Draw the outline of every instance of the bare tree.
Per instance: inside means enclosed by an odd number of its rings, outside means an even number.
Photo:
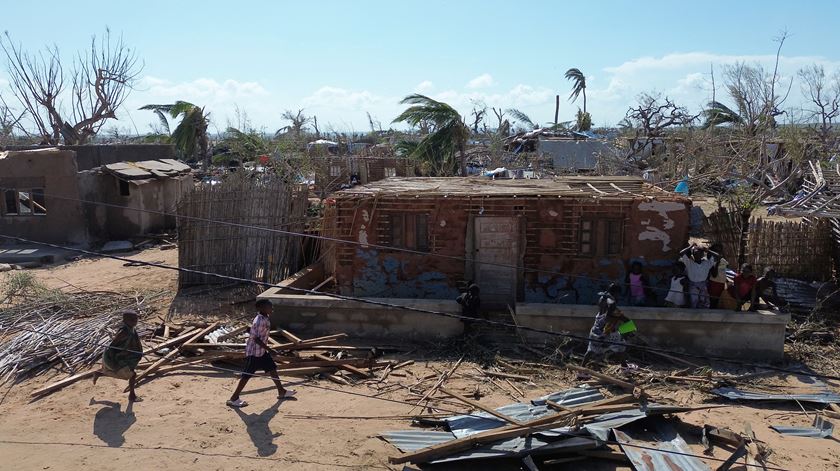
[[[631,139],[628,159],[636,161],[649,150],[653,153],[653,144],[664,136],[666,131],[674,127],[684,127],[689,126],[700,116],[689,113],[686,108],[676,104],[667,96],[663,97],[657,94],[644,93],[639,96],[637,105],[629,107],[622,124],[625,127],[633,130],[634,135]]]
[[[25,112],[17,113],[10,108],[4,98],[0,93],[0,145],[6,145],[14,140],[15,129],[20,129],[20,124]]]
[[[85,144],[97,133],[109,119],[116,119],[116,111],[123,103],[132,89],[142,68],[138,61],[136,52],[124,43],[122,37],[113,39],[107,28],[105,34],[99,39],[92,37],[89,50],[77,54],[71,67],[67,67],[60,55],[57,45],[49,46],[39,53],[31,53],[23,49],[22,45],[14,43],[7,32],[0,40],[0,44],[7,59],[11,90],[22,106],[44,143],[57,144],[63,139],[65,144]]]
[[[472,100],[473,108],[470,114],[472,117],[471,121],[472,121],[471,127],[474,134],[478,134],[481,123],[486,115],[487,111],[487,106],[482,102],[478,100]]]
[[[510,125],[509,121],[505,119],[506,111],[502,108],[498,108],[493,107],[492,110],[497,119],[497,134],[499,134],[507,136],[510,131]]]
[[[819,154],[822,158],[826,158],[829,152],[837,147],[837,135],[833,128],[835,119],[840,115],[840,73],[836,72],[827,78],[822,65],[812,65],[800,70],[798,74],[802,81],[803,94],[810,100],[811,104],[806,111],[808,120],[813,123],[814,132],[820,144]]]
[[[303,131],[308,123],[311,122],[311,118],[304,115],[303,113],[304,109],[299,109],[296,113],[291,110],[287,110],[281,115],[282,119],[290,121],[292,124],[278,130],[276,134],[281,134],[286,131],[291,132],[296,140],[299,140]]]

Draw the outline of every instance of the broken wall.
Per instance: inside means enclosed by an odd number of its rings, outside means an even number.
[[[85,200],[107,203],[109,205],[93,204],[85,204],[85,212],[91,234],[98,238],[107,239],[135,237],[143,234],[172,229],[176,227],[175,215],[178,201],[193,187],[192,174],[155,179],[133,180],[126,181],[128,195],[120,191],[120,179],[113,175],[97,170],[79,173],[79,183]],[[174,214],[168,217],[158,213]]]
[[[88,234],[82,206],[77,178],[76,158],[74,152],[52,148],[33,151],[11,151],[0,154],[0,188],[29,192],[33,189],[42,189],[44,193],[44,214],[12,214],[7,208],[4,191],[0,191],[0,226],[3,234],[21,237],[38,241],[63,244],[64,243],[83,245],[88,242]]]
[[[168,144],[105,144],[101,145],[90,144],[86,145],[58,146],[60,150],[74,151],[78,171],[90,170],[105,165],[120,162],[135,162],[147,160],[172,159],[176,158],[174,145]],[[43,149],[43,146],[6,146],[2,150],[34,150]]]

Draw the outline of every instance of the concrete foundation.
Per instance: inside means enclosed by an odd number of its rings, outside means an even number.
[[[702,310],[663,308],[622,307],[622,311],[635,322],[638,328],[638,338],[653,346],[694,354],[769,361],[782,359],[784,350],[785,326],[790,319],[790,315],[767,311],[737,313],[720,310]],[[355,337],[424,340],[431,340],[451,337],[463,334],[463,324],[458,320],[437,315],[337,299],[328,296],[284,294],[282,288],[273,288],[260,295],[257,299],[268,299],[274,304],[273,325],[282,325],[295,332],[315,336],[343,332]],[[544,330],[587,336],[596,312],[596,306],[582,305],[519,303],[516,307],[516,315],[519,325]],[[455,301],[423,299],[369,298],[376,301],[440,312],[456,314],[460,313],[460,307]],[[521,331],[529,340],[538,341],[554,338],[549,334]]]
[[[738,313],[722,310],[631,307],[621,306],[621,311],[637,325],[639,338],[654,346],[693,354],[728,357],[738,359],[777,360],[783,357],[786,324],[791,320],[789,314],[767,311]],[[596,306],[523,303],[519,303],[515,309],[519,325],[553,331],[563,331],[586,336],[591,328],[597,310]],[[548,334],[524,332],[526,336],[535,340],[545,339]]]
[[[274,288],[261,294],[257,299],[269,299],[273,304],[272,325],[281,325],[296,333],[313,336],[334,334],[341,332],[354,337],[377,338],[395,338],[417,340],[426,340],[439,339],[457,336],[463,332],[463,324],[458,320],[441,316],[395,308],[342,300],[326,296],[310,295],[290,295],[277,293],[278,289]],[[377,298],[376,301],[429,310],[456,314],[460,313],[460,307],[455,301],[411,299],[391,299]]]

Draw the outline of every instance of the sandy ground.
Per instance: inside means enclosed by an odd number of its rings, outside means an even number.
[[[84,381],[35,402],[29,402],[28,392],[66,375],[61,372],[36,378],[0,393],[0,468],[19,470],[72,469],[122,470],[127,469],[237,470],[288,469],[294,470],[365,469],[404,469],[386,462],[397,451],[376,436],[386,430],[410,430],[409,405],[359,396],[378,393],[377,385],[340,386],[329,382],[285,378],[299,390],[299,400],[279,403],[270,381],[254,379],[243,397],[252,404],[240,412],[223,406],[237,379],[231,372],[201,369],[168,374],[139,387],[138,392],[145,400],[130,407],[122,390],[124,382],[104,377],[97,385]],[[840,443],[835,439],[783,437],[769,428],[769,424],[809,425],[810,419],[798,413],[798,406],[761,403],[686,413],[679,416],[686,424],[679,429],[696,454],[702,454],[699,431],[704,423],[743,432],[746,422],[773,451],[771,464],[782,469],[815,471],[840,469]],[[90,290],[127,291],[161,289],[171,292],[158,308],[165,315],[175,294],[177,274],[163,269],[122,266],[123,262],[111,260],[82,260],[61,266],[33,271],[48,285]],[[493,407],[514,402],[510,395],[487,382],[480,383],[473,376],[473,364],[465,363],[446,386],[469,395],[478,387],[483,395],[481,402]],[[422,349],[408,355],[388,358],[416,358],[416,363],[404,369],[406,376],[393,376],[386,381],[412,384],[417,378],[448,369],[453,359],[423,357]],[[562,370],[549,372],[531,382],[516,382],[528,399],[575,385],[575,379]],[[706,392],[687,386],[650,390],[659,398],[682,404],[696,404],[711,399]],[[628,468],[605,462],[575,462],[550,468],[562,470],[615,470]],[[178,252],[150,249],[131,257],[175,265]],[[449,469],[520,469],[517,464],[495,463],[491,466],[475,465]],[[793,387],[789,380],[769,379],[765,383],[769,389]],[[408,400],[404,392],[382,393],[382,399]],[[727,458],[730,451],[716,447],[714,457]],[[463,406],[443,403],[439,406],[467,412]],[[227,306],[242,306],[235,302],[218,302]],[[720,463],[708,460],[713,470]]]

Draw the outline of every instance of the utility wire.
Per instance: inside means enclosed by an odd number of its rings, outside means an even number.
[[[524,267],[496,262],[482,261],[475,258],[463,257],[423,251],[413,249],[380,245],[315,234],[304,233],[281,229],[193,216],[180,215],[175,212],[168,212],[142,208],[131,207],[124,205],[69,197],[45,193],[44,195],[52,198],[108,207],[130,210],[180,219],[189,220],[239,228],[259,230],[274,233],[307,238],[384,251],[397,252],[426,257],[433,257],[488,266],[521,270],[528,272],[558,276],[575,279],[589,280],[601,283],[608,283],[605,279],[585,275],[565,273],[552,270]],[[648,286],[647,289],[657,291],[670,292],[669,287]],[[617,285],[630,286],[625,281],[613,282]],[[298,224],[293,222],[281,224],[282,227]],[[0,187],[0,191],[15,190],[11,188]]]
[[[661,449],[638,444],[613,440],[602,440],[598,440],[608,444],[626,446],[664,453],[710,460],[718,462],[726,462],[727,460],[713,457],[681,452],[675,450]],[[302,383],[301,386],[376,400],[404,405],[416,406],[415,403],[344,390],[317,385],[310,383]],[[137,351],[122,347],[116,347],[89,340],[72,338],[58,334],[44,332],[22,327],[12,327],[16,330],[35,333],[49,337],[61,338],[80,343],[85,343],[101,347],[105,347],[132,353],[144,355],[143,351]],[[470,413],[466,413],[436,406],[433,409],[454,414],[460,416],[467,416],[475,418],[495,420],[491,417]],[[189,364],[190,367],[203,367],[217,370],[228,373],[241,374],[241,371],[210,364]],[[781,471],[788,471],[782,468],[768,467],[762,465],[750,465],[745,466],[755,466],[766,470]],[[189,359],[174,358],[169,361],[175,363],[189,363]],[[563,435],[572,437],[578,435],[568,432],[558,432]],[[279,369],[278,374],[283,371]]]
[[[610,445],[628,446],[657,452],[710,460],[720,462],[727,462],[723,459],[672,450],[665,450],[638,444],[613,440],[599,440]],[[300,383],[301,386],[328,391],[403,405],[416,406],[415,403],[355,392],[308,383]],[[57,334],[30,329],[23,327],[13,327],[19,331],[30,332],[50,337],[60,338],[80,343],[86,343],[92,345],[145,355],[143,352],[121,347],[115,347],[90,340],[78,339]],[[435,405],[434,409],[456,415],[484,419],[495,420],[491,417],[458,411],[441,407]],[[209,368],[228,373],[241,374],[241,371],[210,364],[197,364],[191,363],[186,366]],[[745,466],[753,466],[768,470],[779,471],[788,471],[782,468],[769,467],[762,465],[749,465]],[[172,358],[171,363],[190,363],[189,359]],[[559,434],[569,437],[579,436],[570,432],[558,431]],[[278,374],[283,371],[279,369]]]
[[[459,320],[527,331],[588,342],[592,342],[608,345],[619,345],[643,351],[662,353],[706,360],[713,360],[721,362],[797,375],[806,375],[816,378],[832,380],[840,380],[840,376],[793,370],[770,365],[753,363],[720,356],[694,354],[661,348],[592,338],[565,332],[559,332],[514,324],[506,322],[465,316],[457,314],[436,311],[369,299],[353,297],[301,288],[286,286],[280,286],[276,284],[192,269],[177,267],[154,262],[149,262],[108,254],[101,253],[49,243],[36,241],[19,237],[0,234],[0,238],[56,248],[132,263],[138,265],[147,266],[201,275],[234,281],[253,284],[271,288],[280,288],[303,293],[325,296],[341,300],[392,308],[421,313],[435,315]]]

